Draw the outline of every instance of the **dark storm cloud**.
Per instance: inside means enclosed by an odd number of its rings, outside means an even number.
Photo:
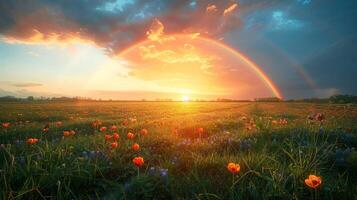
[[[226,42],[235,46],[242,50],[255,60],[259,65],[264,66],[264,70],[270,75],[280,88],[285,96],[297,98],[302,97],[324,97],[337,92],[342,93],[357,94],[357,85],[355,80],[357,57],[356,58],[357,40],[357,1],[351,0],[340,1],[338,0],[331,0],[327,1],[323,0],[297,0],[295,1],[275,1],[268,5],[255,9],[251,10],[243,15],[242,19],[244,26],[239,30],[232,33],[228,32],[225,34]],[[310,80],[305,80],[307,75]]]
[[[30,43],[55,41],[64,42],[78,40],[89,41],[93,42],[99,46],[106,48],[108,52],[116,53],[121,50],[146,37],[145,34],[154,18],[159,18],[165,25],[165,32],[199,32],[207,35],[214,36],[231,29],[237,28],[241,23],[236,14],[224,17],[222,13],[229,6],[233,4],[231,1],[201,1],[175,0],[172,1],[146,0],[129,1],[122,3],[126,1],[91,1],[80,0],[76,1],[0,1],[0,32],[8,42],[26,42]],[[218,10],[217,14],[208,15],[205,11],[209,3],[215,4]]]

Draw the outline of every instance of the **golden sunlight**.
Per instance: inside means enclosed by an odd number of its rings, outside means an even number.
[[[192,38],[192,34],[178,34],[164,35],[164,25],[156,19],[153,23],[151,28],[147,33],[148,39],[132,46],[120,53],[119,56],[128,63],[130,70],[129,74],[131,77],[143,80],[156,84],[159,88],[159,92],[165,92],[173,94],[169,98],[176,98],[183,87],[189,90],[191,98],[223,98],[246,99],[252,99],[256,97],[268,97],[275,96],[280,98],[281,96],[279,92],[272,82],[258,66],[241,53],[234,50],[224,44],[214,40],[196,35]]]
[[[190,100],[191,99],[187,96],[183,96],[182,99],[183,102],[189,102]]]

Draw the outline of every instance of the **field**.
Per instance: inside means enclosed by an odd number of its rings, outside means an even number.
[[[298,103],[241,103],[197,102],[25,102],[21,103],[0,103],[0,144],[0,199],[337,199],[357,199],[357,153],[355,149],[357,145],[357,107],[353,105]],[[317,184],[315,188],[308,186],[305,181],[310,174],[321,177],[321,185]],[[232,161],[241,167],[230,171],[226,166]],[[137,166],[132,162],[133,158],[139,156],[144,159],[144,164],[137,162]],[[134,138],[128,139],[128,132],[134,133]],[[119,139],[112,137],[115,132],[119,134]],[[140,145],[133,148],[134,142]]]

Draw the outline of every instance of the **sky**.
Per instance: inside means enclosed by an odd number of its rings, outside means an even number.
[[[0,96],[10,95],[19,97],[34,96],[77,96],[107,99],[146,99],[169,98],[213,99],[218,98],[251,99],[258,97],[280,97],[285,99],[318,97],[322,98],[337,94],[357,94],[357,86],[355,78],[357,71],[357,2],[353,0],[169,0],[79,0],[73,1],[65,0],[0,1]]]

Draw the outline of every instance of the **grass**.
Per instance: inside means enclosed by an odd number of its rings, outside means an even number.
[[[0,122],[11,122],[10,128],[0,128],[0,199],[337,199],[357,199],[357,194],[357,154],[355,149],[357,145],[357,107],[349,105],[290,103],[245,103],[175,102],[33,102],[31,103],[1,103],[0,108]],[[106,126],[116,125],[120,134],[119,147],[113,150],[97,127],[91,126],[95,120],[100,120]],[[310,173],[322,177],[322,183],[315,191],[303,183]],[[228,162],[240,163],[240,172],[234,176],[226,168]],[[307,116],[312,113],[323,113],[327,119],[322,123],[315,120],[308,120]],[[146,162],[138,171],[131,160],[137,156],[142,156]],[[39,142],[33,145],[26,144],[27,138],[39,138]],[[74,130],[77,134],[67,137],[63,137],[64,130]],[[140,151],[134,151],[130,148],[134,142],[140,144]],[[125,138],[129,131],[137,135],[132,141]],[[273,120],[286,119],[288,124],[274,124]],[[150,133],[145,136],[138,134],[143,127]],[[45,134],[42,130],[49,123],[50,129]],[[59,128],[54,125],[56,121],[64,122]],[[204,129],[203,134],[196,133],[200,126]],[[129,125],[123,125],[123,121],[130,121]],[[107,134],[114,133],[108,129]]]

